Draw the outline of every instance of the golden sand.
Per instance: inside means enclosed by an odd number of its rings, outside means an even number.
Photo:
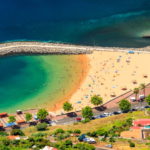
[[[149,67],[150,61],[150,54],[142,53],[128,54],[128,52],[119,52],[99,51],[95,51],[91,54],[87,54],[86,56],[87,56],[89,60],[88,65],[89,70],[84,80],[80,86],[72,96],[70,99],[68,96],[68,100],[73,104],[74,110],[80,110],[84,107],[88,105],[89,106],[93,106],[90,102],[90,100],[91,96],[96,94],[101,96],[102,97],[104,102],[106,102],[112,99],[112,95],[117,96],[118,96],[136,87],[140,87],[138,86],[142,83],[146,84],[150,82],[150,71]],[[63,111],[62,109],[61,112]]]

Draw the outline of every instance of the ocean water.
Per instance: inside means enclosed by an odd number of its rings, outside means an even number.
[[[0,58],[0,112],[6,111],[9,112],[13,112],[19,109],[23,110],[25,109],[40,108],[45,107],[49,109],[53,107],[55,103],[53,103],[64,99],[64,97],[69,97],[69,93],[80,83],[82,70],[80,56],[68,55],[48,55],[46,56],[12,56],[4,57]]]
[[[74,1],[66,0],[20,0],[22,1],[14,0],[1,0],[0,5],[0,42],[19,40],[32,41],[58,42],[88,45],[113,46],[130,47],[141,47],[149,45],[150,41],[149,39],[143,39],[142,36],[150,34],[150,0],[104,0],[106,1],[98,0],[78,0]]]
[[[150,44],[150,39],[143,39],[142,36],[150,36],[150,0],[77,0],[75,1],[67,0],[2,0],[0,2],[0,42],[17,41],[32,41],[55,42],[98,46],[96,45],[110,47],[114,46],[127,47],[143,47]],[[83,69],[80,64],[78,56],[51,56],[18,56],[0,57],[0,112],[4,111],[13,112],[17,109],[26,109],[44,107],[55,105],[55,101],[59,100],[63,97],[67,97],[72,88],[79,84],[81,75]]]

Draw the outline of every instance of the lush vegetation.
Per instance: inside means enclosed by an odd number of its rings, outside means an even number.
[[[18,129],[12,129],[10,133],[11,135],[15,135],[24,136],[25,135],[22,130]]]
[[[16,120],[15,116],[9,116],[9,121],[7,122],[12,123],[16,121]]]
[[[83,118],[87,119],[91,119],[91,118],[93,115],[92,108],[88,106],[86,106],[86,107],[82,109],[82,114]]]
[[[117,137],[119,137],[121,132],[129,129],[132,124],[132,118],[137,119],[142,117],[143,118],[148,117],[150,116],[145,116],[144,112],[140,111],[139,112],[127,113],[123,114],[95,120],[89,122],[83,125],[83,123],[82,122],[74,125],[54,126],[48,127],[46,123],[39,123],[37,126],[28,128],[24,130],[16,129],[12,129],[12,130],[9,134],[11,135],[28,136],[28,139],[12,140],[7,139],[8,133],[1,131],[0,134],[0,146],[2,150],[22,150],[27,149],[25,150],[32,149],[38,150],[46,146],[50,146],[58,148],[58,150],[94,150],[95,148],[94,146],[86,143],[81,143],[77,138],[83,134],[86,134],[87,136],[92,137],[98,142],[102,141],[100,142],[110,143],[114,145],[119,142],[120,138]],[[130,147],[138,147],[136,142],[130,141],[126,142],[129,148]],[[41,126],[45,125],[47,129],[41,130]],[[40,130],[36,131],[38,126],[40,126]],[[29,133],[26,131],[29,130]],[[98,138],[101,137],[103,138]],[[51,142],[54,141],[56,142]],[[72,144],[75,143],[77,144]],[[137,149],[140,150],[142,149]]]
[[[148,95],[145,99],[148,104],[149,106],[150,104],[150,95]]]
[[[32,114],[28,113],[26,113],[25,118],[28,123],[32,118]]]
[[[44,109],[39,109],[38,113],[37,114],[38,119],[41,120],[45,120],[48,115],[48,112]]]
[[[91,98],[91,103],[96,106],[100,105],[104,102],[103,101],[102,97],[95,95],[92,97]]]
[[[36,127],[38,131],[43,131],[47,129],[47,124],[45,123],[39,123]]]
[[[131,108],[131,104],[128,100],[124,99],[120,101],[119,106],[123,113],[124,112],[128,112]]]
[[[139,93],[139,88],[135,88],[134,87],[133,92],[136,96],[136,100],[137,100],[137,96]]]
[[[73,109],[72,104],[68,103],[70,102],[65,102],[63,105],[63,109],[68,112],[72,110]]]

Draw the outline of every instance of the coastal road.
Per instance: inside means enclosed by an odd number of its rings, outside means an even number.
[[[76,117],[66,117],[65,118],[58,120],[57,119],[56,125],[65,125],[72,124],[76,122],[77,122],[76,119]],[[113,108],[107,109],[103,111],[94,110],[93,112],[94,116],[101,115],[105,113],[113,113],[115,111],[120,111],[119,107],[115,107]],[[147,106],[147,103],[145,102],[141,102],[143,103],[137,102],[139,103],[134,103],[132,104],[132,108],[138,109],[137,108],[139,109],[137,110],[141,110],[141,105],[142,107]],[[80,113],[77,117],[82,117],[82,116]],[[144,110],[143,107],[142,110]]]

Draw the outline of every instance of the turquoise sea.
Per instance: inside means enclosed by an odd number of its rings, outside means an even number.
[[[82,56],[74,55],[54,55],[38,56],[9,56],[0,58],[0,112],[6,111],[9,112],[13,112],[19,109],[23,110],[25,109],[40,108],[45,107],[49,109],[54,107],[56,103],[54,102],[60,102],[60,100],[67,101],[70,96],[70,93],[75,90],[78,85],[80,84],[82,76],[82,69],[86,69],[81,66],[87,62],[82,62]]]
[[[23,0],[19,1],[17,0],[0,0],[0,42],[17,41],[34,41],[53,42],[68,43],[86,45],[97,45],[110,47],[114,46],[127,47],[142,47],[150,44],[150,39],[145,39],[141,36],[150,36],[150,0],[78,0],[74,1],[68,0]],[[43,104],[45,104],[60,98],[60,95],[64,94],[64,91],[59,92],[62,89],[69,93],[69,89],[79,82],[78,74],[82,73],[82,66],[81,69],[78,59],[70,56],[9,56],[9,57],[0,57],[0,112],[5,111],[12,112],[18,109],[28,109],[34,106],[36,108]]]
[[[20,0],[22,1],[14,0],[0,0],[0,41],[3,42],[15,40],[32,40],[50,42],[58,42],[89,45],[113,46],[130,47],[142,47],[150,44],[150,39],[143,39],[142,36],[145,35],[150,34],[150,0],[78,0],[74,1],[68,0]]]

